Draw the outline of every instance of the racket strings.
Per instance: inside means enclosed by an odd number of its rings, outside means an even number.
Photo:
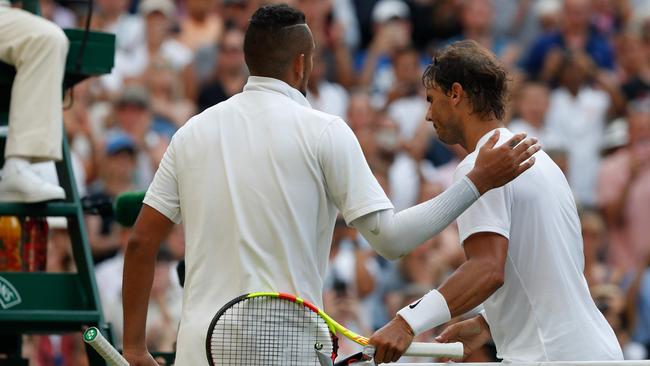
[[[250,365],[304,366],[320,366],[315,348],[319,345],[323,354],[331,356],[334,347],[331,334],[324,320],[315,313],[301,305],[285,299],[269,297],[252,297],[236,303],[220,315],[211,332],[210,356],[213,366]]]

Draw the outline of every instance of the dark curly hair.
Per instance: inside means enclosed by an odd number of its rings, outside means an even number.
[[[442,90],[445,94],[449,93],[454,83],[460,83],[470,102],[474,113],[478,113],[481,118],[495,118],[499,120],[504,119],[508,93],[508,81],[507,72],[492,53],[471,39],[452,43],[438,52],[423,74],[422,81],[426,88],[436,87]]]
[[[305,15],[300,11],[285,4],[263,6],[256,11],[250,19],[244,42],[244,49],[245,59],[251,74],[260,76],[279,77],[285,72],[293,56],[297,53],[305,53],[311,46],[311,38],[307,27],[297,27],[306,24]]]

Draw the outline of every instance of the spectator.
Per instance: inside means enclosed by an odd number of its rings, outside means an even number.
[[[195,52],[200,48],[216,43],[221,37],[224,28],[222,20],[216,11],[216,1],[212,0],[187,0],[185,3],[187,13],[181,21],[180,26],[181,31],[178,40],[193,52]]]
[[[360,52],[357,56],[356,63],[360,72],[359,84],[365,87],[370,87],[373,96],[378,96],[380,100],[378,104],[383,103],[383,97],[393,83],[391,57],[395,50],[403,48],[410,44],[412,28],[409,19],[410,11],[407,5],[399,0],[381,0],[375,6],[372,13],[374,36],[366,52]]]
[[[130,136],[121,132],[114,132],[106,141],[105,155],[100,165],[98,180],[89,187],[89,196],[111,200],[115,199],[121,193],[134,190],[134,179],[136,164],[136,144]],[[117,225],[112,217],[88,216],[86,220],[88,231],[88,236],[94,259],[98,262],[114,255],[119,247],[120,240]]]
[[[348,87],[354,84],[355,78],[352,66],[352,58],[347,43],[347,36],[354,33],[354,29],[351,31],[344,26],[336,17],[341,15],[341,11],[337,12],[334,7],[336,1],[340,7],[349,0],[297,0],[297,7],[305,13],[306,19],[313,34],[315,44],[320,48],[322,57],[327,60],[331,61],[331,65],[326,65],[325,70],[326,78],[344,86]],[[345,23],[348,27],[352,25]]]
[[[226,28],[230,27],[234,27],[243,32],[246,30],[250,18],[258,6],[258,0],[222,0],[220,12],[222,14],[224,22]]]
[[[152,128],[156,133],[163,137],[169,142],[175,131],[185,123],[196,112],[194,104],[184,96],[184,92],[180,80],[180,75],[166,62],[160,59],[156,59],[151,62],[144,74],[145,87],[149,90],[151,104],[151,108],[154,118]]]
[[[593,286],[590,290],[592,297],[596,305],[614,331],[618,341],[623,348],[629,341],[630,334],[626,323],[625,316],[626,305],[625,304],[625,295],[619,286],[608,284]]]
[[[547,81],[551,79],[554,73],[552,69],[562,57],[562,51],[584,52],[591,58],[600,69],[613,70],[615,58],[612,48],[608,41],[591,28],[590,21],[591,11],[590,0],[565,0],[562,16],[561,27],[558,31],[540,36],[534,43],[524,63],[527,73],[532,77],[539,77],[543,80]]]
[[[600,213],[595,210],[585,210],[580,213],[580,217],[583,240],[583,248],[585,259],[585,277],[590,287],[605,285],[619,285],[623,283],[623,272],[610,266],[607,262],[607,249],[609,245],[608,241],[606,225]]]
[[[392,62],[394,70],[394,81],[388,91],[384,105],[388,110],[388,112],[393,118],[398,119],[402,116],[407,116],[408,120],[404,125],[400,119],[400,130],[403,134],[405,138],[412,138],[414,131],[423,120],[426,112],[426,102],[423,97],[423,89],[421,81],[422,69],[420,63],[420,56],[416,49],[411,47],[406,47],[395,50],[392,56]],[[413,108],[410,113],[403,113],[407,110]]]
[[[115,104],[115,125],[107,132],[125,132],[133,141],[137,149],[135,177],[134,176],[135,189],[143,190],[147,188],[153,177],[155,167],[157,167],[168,142],[153,130],[153,119],[149,95],[146,89],[140,86],[133,85],[125,88],[121,95],[117,100]]]
[[[74,28],[77,24],[76,16],[71,10],[58,4],[53,0],[41,0],[40,3],[41,13],[43,17],[51,21],[56,24],[62,28]]]
[[[516,113],[518,117],[509,122],[508,128],[514,133],[525,132],[529,136],[537,137],[547,147],[551,141],[547,141],[547,133],[545,124],[549,106],[549,89],[545,84],[536,82],[524,82],[521,86],[516,97]]]
[[[96,17],[99,28],[102,30],[116,35],[116,57],[120,57],[122,53],[128,58],[134,50],[144,44],[144,39],[143,24],[142,19],[137,16],[128,13],[129,0],[97,0],[97,12]]]
[[[145,43],[137,49],[132,74],[137,76],[141,74],[149,65],[154,60],[159,58],[165,61],[176,71],[180,71],[191,62],[193,55],[190,49],[180,42],[174,39],[171,34],[173,22],[176,12],[175,6],[172,0],[144,0],[140,3],[139,10],[144,19],[145,29]]]
[[[317,50],[314,55],[314,60],[313,67],[307,90],[307,98],[314,109],[338,116],[344,119],[348,108],[349,96],[346,90],[339,84],[327,80],[325,75],[327,67],[322,50]]]
[[[608,257],[611,264],[620,269],[633,272],[642,268],[639,261],[649,256],[648,238],[650,237],[650,227],[647,223],[650,218],[650,154],[650,102],[646,100],[630,103],[627,115],[629,135],[629,141],[626,147],[620,149],[605,159],[602,165],[598,182],[598,203],[603,212],[609,230],[610,242]]]
[[[347,111],[347,121],[353,131],[357,134],[361,131],[372,127],[375,111],[372,106],[370,96],[368,93],[362,90],[356,90],[351,93],[350,100]]]
[[[547,120],[548,133],[547,138],[551,138],[558,143],[558,147],[566,150],[568,158],[568,180],[579,204],[591,207],[595,206],[595,193],[596,179],[600,162],[600,149],[608,114],[612,104],[612,99],[608,93],[602,90],[593,88],[588,81],[593,77],[595,70],[587,54],[579,52],[573,52],[564,56],[558,71],[558,88],[551,93],[549,110]]]
[[[597,0],[592,0],[592,23],[595,29],[601,34],[607,37],[612,37],[621,30],[626,28],[632,16],[632,6],[629,1]]]
[[[641,38],[635,33],[627,33],[621,37],[620,45],[618,50],[621,65],[625,73],[626,79],[622,86],[622,90],[624,95],[627,100],[641,99],[650,97],[650,47],[642,42]]]
[[[355,229],[347,226],[341,217],[336,223],[332,241],[332,249],[330,253],[330,264],[326,276],[326,288],[336,291],[340,293],[347,292],[360,299],[362,299],[369,295],[374,289],[374,277],[378,269],[373,257],[374,253],[368,245]]]
[[[562,0],[537,0],[534,8],[534,12],[540,27],[540,34],[545,35],[556,32],[560,27],[562,15]]]
[[[236,28],[230,28],[224,34],[223,39],[219,45],[219,55],[213,69],[212,73],[211,80],[200,88],[198,95],[198,109],[202,111],[219,103],[229,98],[235,94],[241,92],[248,76],[248,71],[245,64],[243,49],[244,35],[242,31]]]
[[[461,13],[460,18],[462,30],[462,34],[448,40],[449,43],[465,39],[471,39],[476,41],[484,47],[492,51],[507,68],[511,68],[515,63],[519,56],[519,49],[504,37],[495,35],[493,31],[493,8],[492,1],[478,0],[466,0],[461,3]]]

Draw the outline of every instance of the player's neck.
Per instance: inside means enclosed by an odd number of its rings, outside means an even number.
[[[486,134],[491,131],[497,128],[504,127],[500,120],[495,119],[485,120],[475,119],[473,118],[465,123],[464,140],[466,146],[463,146],[467,151],[469,153],[473,152],[476,148],[476,146],[481,138]]]

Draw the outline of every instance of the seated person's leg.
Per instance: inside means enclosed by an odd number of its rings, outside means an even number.
[[[0,10],[5,13],[0,19],[0,60],[13,65],[16,69],[16,75],[12,88],[9,116],[9,132],[5,152],[5,162],[0,183],[0,201],[36,202],[64,198],[65,194],[61,187],[45,181],[31,170],[31,162],[61,159],[62,117],[62,83],[68,46],[68,41],[62,30],[54,24],[42,18],[21,10],[4,8]]]

